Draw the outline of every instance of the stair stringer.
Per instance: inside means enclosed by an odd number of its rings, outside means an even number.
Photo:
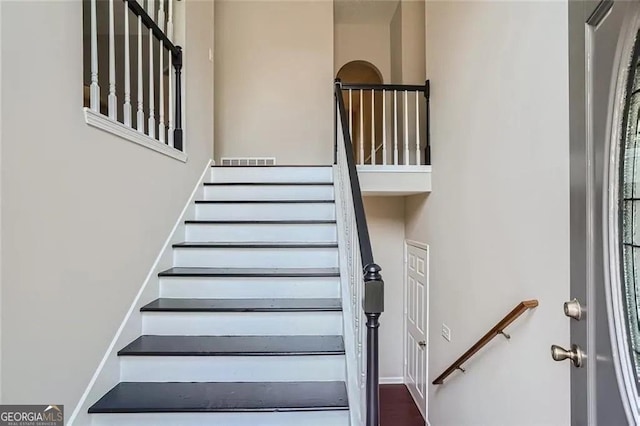
[[[88,412],[89,407],[107,392],[120,382],[121,368],[117,353],[120,349],[142,334],[142,319],[140,308],[158,297],[160,288],[158,273],[173,266],[173,244],[183,241],[185,236],[185,220],[195,219],[195,200],[202,197],[204,192],[204,182],[210,180],[211,159],[196,183],[192,192],[143,282],[138,292],[83,394],[71,415],[67,424],[69,426],[86,426],[91,424],[91,416]]]
[[[355,351],[356,344],[354,324],[352,320],[354,317],[353,306],[351,302],[353,296],[349,280],[350,273],[348,266],[346,231],[346,225],[341,212],[351,206],[346,206],[342,197],[342,189],[337,166],[334,166],[334,193],[336,213],[339,259],[340,280],[343,321],[343,334],[346,356],[346,367],[347,389],[349,401],[350,417],[351,426],[359,426],[364,425],[364,416],[365,408],[363,404],[363,390],[359,385],[359,376],[357,355]],[[356,309],[361,305],[357,304]]]

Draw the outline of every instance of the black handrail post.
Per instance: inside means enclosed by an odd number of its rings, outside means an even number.
[[[182,53],[182,49],[180,46],[176,46],[176,50],[172,54],[172,63],[175,69],[176,86],[175,87],[176,94],[175,103],[175,118],[174,141],[174,148],[180,151],[183,151],[183,140],[182,117],[182,101],[181,96],[182,92],[181,83],[181,75],[183,62]]]
[[[424,92],[426,100],[426,121],[425,125],[426,129],[426,135],[425,158],[425,165],[431,165],[431,157],[430,134],[430,81],[426,79],[425,84],[425,90]]]
[[[367,362],[366,385],[366,426],[379,426],[380,410],[379,385],[379,318],[384,309],[384,282],[380,273],[381,269],[377,264],[374,263],[364,266],[364,294],[363,307],[367,320]]]

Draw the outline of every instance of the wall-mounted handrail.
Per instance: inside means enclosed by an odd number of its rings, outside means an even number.
[[[461,365],[468,360],[482,348],[498,335],[502,334],[508,339],[511,337],[503,331],[503,330],[525,312],[538,306],[538,300],[528,300],[521,302],[501,320],[487,333],[481,338],[440,375],[431,383],[437,385],[442,384],[445,378],[457,370],[465,371],[464,370]]]

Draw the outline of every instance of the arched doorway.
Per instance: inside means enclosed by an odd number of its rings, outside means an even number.
[[[373,92],[369,90],[357,90],[351,92],[351,100],[349,92],[345,91],[343,95],[346,108],[351,119],[352,141],[357,164],[382,164],[382,115],[382,92]],[[343,65],[336,75],[345,84],[369,84],[374,85],[383,84],[383,79],[379,70],[371,63],[361,60],[356,60]],[[372,154],[372,143],[375,148],[375,155]]]

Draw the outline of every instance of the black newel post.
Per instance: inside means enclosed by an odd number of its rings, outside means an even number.
[[[426,110],[426,135],[425,158],[425,165],[431,165],[431,157],[430,134],[430,81],[426,79],[425,86]]]
[[[377,264],[373,263],[364,267],[364,285],[365,287],[363,305],[364,311],[367,318],[367,362],[366,385],[366,426],[379,426],[380,409],[379,390],[379,318],[384,309],[384,282],[380,273],[381,269]]]
[[[172,54],[172,62],[175,69],[175,75],[176,83],[175,90],[176,94],[175,101],[175,118],[174,141],[174,148],[180,151],[183,151],[183,140],[182,117],[182,103],[181,96],[182,92],[181,83],[181,75],[183,62],[182,55],[182,49],[180,46],[176,46],[176,50]]]

